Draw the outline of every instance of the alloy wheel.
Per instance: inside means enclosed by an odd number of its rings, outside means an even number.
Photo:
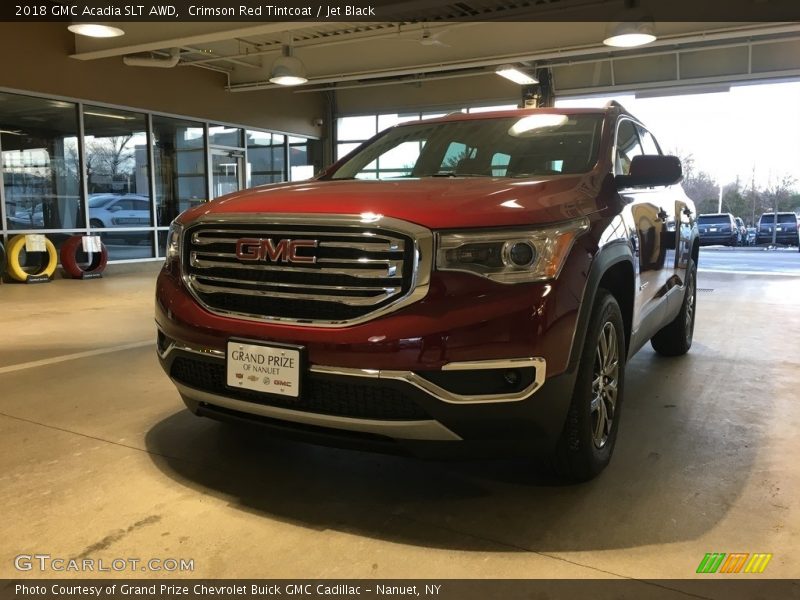
[[[603,326],[599,338],[596,351],[592,385],[592,397],[590,408],[593,442],[598,449],[603,448],[607,443],[612,427],[617,401],[620,367],[619,363],[618,336],[614,323],[607,321]]]

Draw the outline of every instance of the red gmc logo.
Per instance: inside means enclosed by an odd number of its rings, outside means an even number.
[[[315,248],[319,245],[317,240],[297,240],[283,239],[276,243],[273,239],[243,238],[236,241],[236,257],[242,261],[263,261],[293,263],[315,263],[317,259],[313,256],[301,256],[297,254],[298,248]]]

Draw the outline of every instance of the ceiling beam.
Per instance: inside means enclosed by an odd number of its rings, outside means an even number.
[[[208,43],[224,41],[239,37],[252,37],[315,27],[325,24],[312,22],[296,21],[292,22],[275,22],[244,26],[240,23],[182,23],[179,29],[173,24],[151,23],[147,28],[134,30],[128,38],[87,39],[83,36],[76,36],[76,53],[70,55],[71,58],[82,60],[93,60],[159,50],[166,48],[198,46]],[[164,34],[173,33],[177,30],[187,33],[178,37],[169,37]],[[128,44],[116,46],[112,44],[125,40]],[[158,27],[165,24],[168,27]]]

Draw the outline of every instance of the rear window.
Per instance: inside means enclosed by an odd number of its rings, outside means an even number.
[[[700,215],[698,218],[698,223],[704,225],[717,224],[721,224],[730,225],[730,218],[726,215]]]
[[[778,214],[778,223],[787,224],[796,224],[798,216],[791,214]],[[761,222],[767,224],[774,223],[774,214],[764,214],[761,218]]]

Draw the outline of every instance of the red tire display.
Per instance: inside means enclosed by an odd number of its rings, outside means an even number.
[[[65,272],[74,278],[80,278],[87,274],[97,274],[101,273],[105,270],[108,259],[108,253],[105,246],[101,241],[101,252],[97,252],[91,253],[91,263],[87,266],[78,264],[77,259],[78,253],[82,251],[82,238],[85,237],[81,234],[72,236],[65,241],[60,250],[60,257],[62,266]]]

